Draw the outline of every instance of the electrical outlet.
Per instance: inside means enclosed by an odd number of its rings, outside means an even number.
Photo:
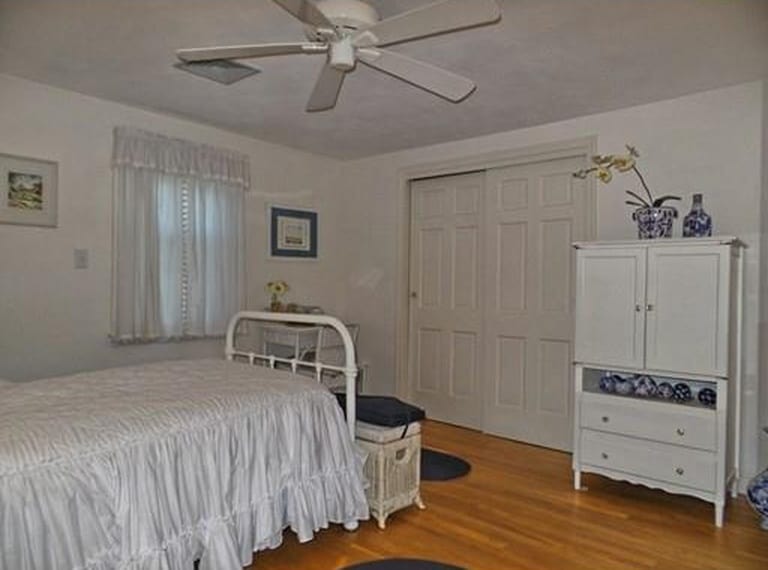
[[[74,269],[87,269],[89,262],[89,253],[88,249],[74,249]]]

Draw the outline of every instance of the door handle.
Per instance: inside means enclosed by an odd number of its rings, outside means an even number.
[[[418,295],[416,291],[412,291],[410,294],[410,298],[414,299],[418,298]]]
[[[635,311],[637,312],[641,312],[642,310],[642,305],[638,304],[636,304],[635,307]]]
[[[650,312],[654,311],[654,305],[652,304],[647,304],[646,309],[649,313]]]

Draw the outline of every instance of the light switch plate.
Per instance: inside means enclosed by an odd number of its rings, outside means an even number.
[[[74,249],[74,269],[87,269],[89,261],[89,254],[88,249]]]

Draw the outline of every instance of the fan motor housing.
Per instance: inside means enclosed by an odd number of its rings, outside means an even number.
[[[375,8],[368,4],[359,0],[323,0],[317,3],[318,9],[335,25],[340,28],[350,30],[357,30],[368,27],[376,23],[380,20],[380,16]]]

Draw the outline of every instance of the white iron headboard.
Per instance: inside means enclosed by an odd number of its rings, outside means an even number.
[[[241,311],[233,316],[228,326],[226,337],[225,357],[229,360],[233,360],[237,357],[247,358],[251,364],[257,361],[268,363],[273,369],[276,363],[289,364],[294,373],[299,368],[313,369],[319,382],[322,375],[323,369],[343,373],[346,380],[346,418],[350,435],[353,440],[355,436],[356,402],[356,379],[358,372],[354,345],[351,335],[346,327],[339,319],[326,315],[318,315],[248,311]],[[242,350],[235,347],[235,333],[241,321],[260,321],[305,324],[332,327],[340,334],[345,350],[344,366],[340,366],[300,360],[295,358],[285,358]]]

